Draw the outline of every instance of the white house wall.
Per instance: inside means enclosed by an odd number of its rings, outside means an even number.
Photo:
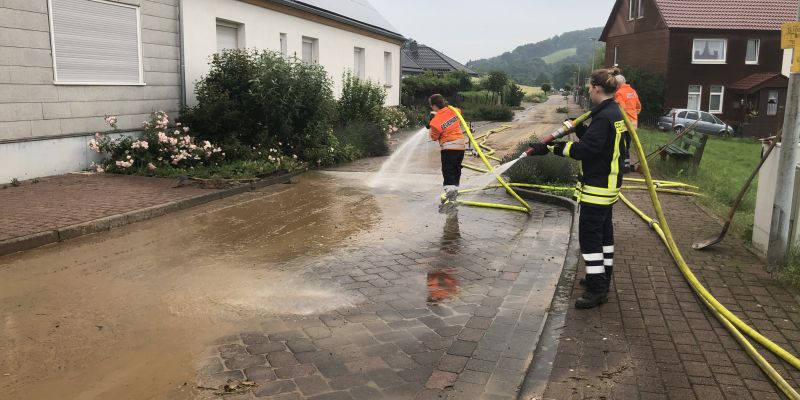
[[[235,0],[183,0],[184,49],[186,70],[187,104],[195,105],[194,87],[196,82],[208,71],[209,57],[217,51],[216,26],[217,19],[241,24],[239,34],[241,47],[280,51],[280,33],[287,33],[287,53],[292,56],[302,57],[302,36],[318,39],[318,61],[333,79],[336,96],[341,92],[341,77],[346,71],[354,69],[354,47],[365,48],[365,74],[367,79],[384,84],[384,52],[392,52],[392,81],[387,89],[387,105],[398,105],[400,97],[400,45],[381,40]]]
[[[92,159],[86,152],[86,143],[95,132],[109,129],[104,122],[104,115],[119,115],[118,124],[120,129],[138,129],[151,111],[164,110],[176,117],[181,97],[179,24],[178,19],[178,0],[115,0],[118,2],[138,6],[140,11],[142,60],[145,86],[99,86],[55,85],[51,50],[48,0],[0,0],[0,184],[15,178],[22,180],[41,176],[65,173],[86,168]]]

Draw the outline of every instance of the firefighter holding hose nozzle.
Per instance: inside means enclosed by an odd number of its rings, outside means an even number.
[[[462,130],[459,117],[456,113],[461,111],[449,106],[442,95],[434,94],[428,99],[432,110],[430,120],[427,126],[430,130],[430,139],[438,142],[441,150],[441,165],[445,195],[440,206],[440,212],[447,212],[453,210],[456,205],[461,174],[462,164],[464,158],[466,139]]]
[[[588,126],[583,124],[574,125],[569,121],[565,121],[562,134],[551,135],[542,142],[531,144],[529,149],[520,156],[545,155],[551,151],[556,155],[581,161],[582,171],[575,192],[576,201],[580,204],[579,229],[579,239],[582,256],[586,265],[586,278],[580,282],[585,286],[585,293],[576,301],[575,308],[592,308],[607,302],[613,270],[614,242],[612,219],[613,205],[617,202],[623,178],[624,157],[627,153],[625,137],[627,129],[619,107],[615,100],[615,93],[619,86],[616,76],[620,71],[614,68],[597,70],[591,75],[589,87],[590,98],[595,105],[591,111],[591,121]],[[564,135],[573,129],[580,141],[549,144],[553,139]]]

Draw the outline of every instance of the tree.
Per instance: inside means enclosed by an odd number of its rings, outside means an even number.
[[[642,107],[642,111],[639,117],[650,118],[655,118],[661,116],[664,111],[664,104],[666,93],[666,85],[663,75],[653,73],[640,69],[632,67],[626,67],[623,72],[627,82],[637,91]]]
[[[545,94],[548,94],[552,89],[551,85],[547,83],[541,85],[541,90],[544,91]]]
[[[543,72],[540,73],[539,73],[535,81],[536,86],[537,85],[542,85],[550,82],[550,76],[547,74]]]
[[[484,83],[484,87],[488,90],[493,93],[493,103],[494,101],[494,95],[496,94],[502,97],[502,93],[503,89],[508,85],[509,79],[506,73],[501,71],[494,71],[489,73],[488,77]]]
[[[572,86],[568,84],[566,85],[563,86],[563,87],[566,92],[571,92],[572,90]]]

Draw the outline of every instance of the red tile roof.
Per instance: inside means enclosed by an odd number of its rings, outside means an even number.
[[[759,30],[779,30],[783,22],[797,21],[798,0],[655,0],[666,24],[671,28]]]
[[[788,78],[786,78],[780,73],[756,73],[748,76],[730,85],[729,84],[729,89],[739,91],[750,92],[774,79],[775,78],[774,87],[784,87],[788,85]],[[775,79],[779,77],[784,79]]]

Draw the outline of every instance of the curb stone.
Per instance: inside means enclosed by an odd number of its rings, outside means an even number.
[[[517,398],[523,400],[540,399],[544,393],[551,373],[559,342],[559,330],[563,327],[568,309],[580,258],[579,254],[578,231],[578,217],[579,205],[571,199],[523,189],[517,189],[518,194],[526,199],[562,207],[571,210],[573,216],[571,226],[570,239],[560,277],[552,300],[549,309],[545,316],[531,360],[525,368],[526,372]]]
[[[228,189],[220,190],[180,200],[157,205],[120,214],[113,215],[69,226],[61,227],[51,230],[0,241],[0,256],[19,252],[86,235],[105,231],[164,215],[173,212],[190,208],[213,201],[255,190],[281,183],[289,183],[305,171],[298,171],[282,175],[267,178],[258,181]]]

